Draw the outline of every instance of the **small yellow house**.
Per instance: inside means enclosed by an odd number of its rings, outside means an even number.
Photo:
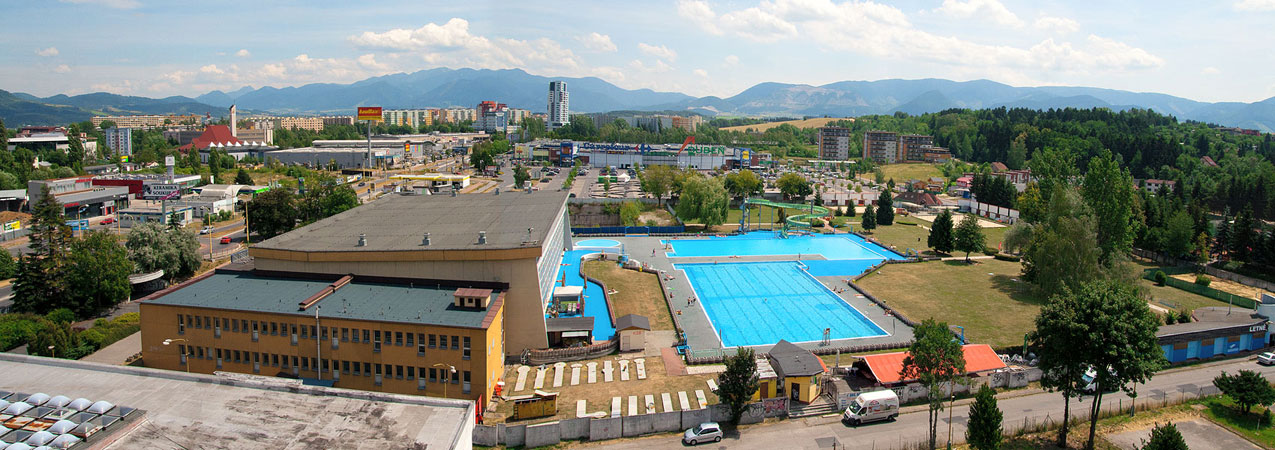
[[[752,400],[755,401],[778,397],[778,388],[779,382],[778,377],[767,358],[761,358],[756,360],[756,371],[759,383],[759,388],[753,395]]]
[[[781,340],[767,352],[770,363],[777,375],[779,384],[787,397],[794,401],[809,403],[818,397],[821,376],[826,371],[826,367],[822,360],[811,352],[785,340]]]

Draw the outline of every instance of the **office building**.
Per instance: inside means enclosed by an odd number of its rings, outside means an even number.
[[[124,156],[128,156],[132,155],[133,144],[132,141],[132,128],[109,128],[103,131],[106,146],[112,150],[115,155]]]
[[[819,129],[819,140],[818,147],[819,158],[823,160],[834,160],[839,161],[849,159],[850,153],[850,145],[851,133],[848,128],[840,127],[823,127]]]
[[[569,112],[569,97],[566,83],[561,81],[554,81],[549,84],[546,127],[549,131],[553,131],[568,125],[570,121]]]

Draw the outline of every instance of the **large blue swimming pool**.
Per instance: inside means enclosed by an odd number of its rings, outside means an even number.
[[[699,301],[707,313],[724,347],[763,345],[771,345],[783,339],[793,342],[820,341],[825,329],[830,329],[830,339],[839,339],[881,336],[887,333],[803,270],[794,262],[763,262],[765,263],[675,264],[675,268],[684,271]],[[685,305],[685,298],[675,299],[674,305]]]
[[[666,254],[670,257],[716,257],[782,255],[800,257],[809,264],[811,273],[816,276],[856,276],[879,262],[889,259],[904,259],[903,257],[853,234],[795,236],[780,239],[774,232],[760,231],[746,234],[695,239],[677,239],[662,241],[671,245],[673,251]],[[811,255],[822,255],[826,260],[807,260]]]

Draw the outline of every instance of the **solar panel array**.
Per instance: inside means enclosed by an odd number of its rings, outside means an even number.
[[[61,395],[53,396],[43,393],[28,394],[0,391],[0,450],[63,449],[87,448],[89,439],[100,432],[119,429],[119,425],[143,413],[133,408],[119,406],[103,400],[95,401],[83,398],[72,398]]]

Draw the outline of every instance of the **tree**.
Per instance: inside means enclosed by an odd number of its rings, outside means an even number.
[[[1213,252],[1220,258],[1231,246],[1232,237],[1230,211],[1228,207],[1221,217],[1216,229],[1215,242],[1213,248]]]
[[[972,214],[967,214],[958,225],[954,231],[954,242],[956,250],[965,252],[965,261],[969,263],[969,253],[977,251],[983,251],[985,246],[985,237],[978,223],[978,219]]]
[[[1167,255],[1174,257],[1179,257],[1190,253],[1193,245],[1192,238],[1194,224],[1190,216],[1185,211],[1179,210],[1170,217],[1165,226],[1164,231],[1160,236],[1159,248]]]
[[[1225,371],[1213,380],[1213,384],[1225,395],[1231,398],[1245,415],[1250,412],[1253,406],[1265,406],[1275,403],[1275,390],[1262,374],[1250,370],[1240,370],[1236,375],[1227,375]]]
[[[1097,246],[1096,225],[1089,209],[1079,198],[1072,187],[1057,184],[1050,198],[1049,215],[1045,222],[1033,228],[1031,241],[1023,255],[1024,277],[1035,284],[1046,298],[1062,293],[1064,288],[1077,289],[1080,284],[1098,278],[1101,273],[1099,261],[1100,251]]]
[[[165,278],[172,280],[182,279],[192,275],[200,268],[201,261],[197,236],[192,232],[184,230],[168,230],[153,222],[149,222],[132,228],[127,236],[125,244],[128,258],[133,264],[137,273],[148,273],[163,269]]]
[[[483,171],[489,166],[494,165],[495,161],[495,153],[492,142],[481,142],[472,147],[470,153],[470,165],[477,171]]]
[[[620,212],[621,222],[626,226],[636,226],[641,213],[641,208],[637,201],[625,201],[620,208]]]
[[[724,223],[729,207],[729,197],[720,178],[707,179],[703,177],[696,176],[689,178],[683,182],[682,192],[678,200],[675,210],[679,218],[684,221],[691,220],[698,220],[706,229]]]
[[[642,175],[640,185],[643,191],[656,197],[658,204],[662,204],[662,199],[669,194],[678,175],[678,171],[671,167],[666,165],[654,165],[642,171]]]
[[[0,190],[6,190],[25,189],[25,187],[15,175],[7,172],[0,172]],[[2,142],[0,145],[4,145]]]
[[[297,200],[297,217],[304,223],[310,223],[340,213],[358,206],[359,202],[357,195],[350,187],[325,174],[313,174],[306,190]]]
[[[935,450],[937,443],[937,427],[939,420],[939,413],[943,408],[943,400],[947,397],[943,389],[954,389],[954,384],[962,381],[965,370],[965,361],[961,344],[955,339],[945,322],[936,322],[932,319],[926,319],[913,330],[914,339],[904,360],[900,376],[906,380],[914,379],[928,389],[929,435],[930,448]]]
[[[1162,425],[1158,424],[1152,429],[1149,441],[1144,441],[1143,445],[1140,450],[1190,450],[1181,434],[1173,423],[1166,423]]]
[[[530,176],[527,170],[523,165],[520,164],[515,167],[514,171],[514,175],[515,187],[521,190],[530,177]]]
[[[864,231],[869,232],[876,228],[876,214],[873,205],[869,203],[865,208],[861,225]]]
[[[93,231],[72,242],[69,261],[70,267],[66,274],[68,304],[79,317],[90,317],[109,310],[122,301],[127,300],[132,289],[128,277],[132,272],[133,265],[130,261],[126,250],[119,243],[115,235],[105,231]]]
[[[32,219],[29,248],[31,253],[21,256],[18,266],[18,275],[14,284],[13,310],[21,312],[32,312],[43,314],[59,307],[65,298],[66,290],[65,278],[63,274],[66,267],[72,236],[72,230],[67,224],[62,205],[56,201],[47,189],[41,189],[32,208]]]
[[[927,245],[937,253],[950,254],[955,248],[955,239],[953,233],[953,220],[950,210],[944,210],[935,220],[932,225],[927,241]]]
[[[974,449],[983,450],[994,450],[999,449],[1002,441],[1002,427],[1003,413],[998,407],[994,389],[985,384],[980,387],[976,395],[975,400],[969,411],[968,422],[966,433],[966,440]]]
[[[877,203],[877,224],[881,226],[887,226],[892,225],[895,212],[892,203],[892,194],[891,189],[888,188],[882,192]]]
[[[1019,170],[1024,168],[1026,164],[1027,154],[1027,147],[1026,145],[1027,133],[1023,132],[1018,135],[1011,143],[1007,154],[1006,165],[1010,170]]]
[[[0,280],[10,279],[16,276],[17,272],[17,263],[10,253],[5,251],[0,253]]]
[[[1023,221],[1031,223],[1037,223],[1044,220],[1048,214],[1046,200],[1042,195],[1042,192],[1039,184],[1034,182],[1028,184],[1025,190],[1017,196],[1015,204],[1020,213],[1020,216]]]
[[[1002,250],[1007,253],[1016,253],[1025,249],[1030,245],[1032,238],[1034,228],[1032,224],[1023,220],[1011,226],[1004,236]]]
[[[1228,247],[1231,253],[1233,259],[1243,262],[1250,262],[1250,256],[1258,236],[1254,231],[1254,227],[1253,214],[1251,206],[1247,206],[1237,215],[1231,230],[1232,238]]]
[[[99,128],[103,130],[116,127],[116,123],[114,121],[110,120],[104,120],[99,123]]]
[[[234,180],[234,184],[245,185],[255,185],[254,181],[249,173],[245,170],[241,168],[238,171]]]
[[[763,181],[753,172],[747,169],[743,169],[738,172],[730,173],[725,176],[725,186],[733,198],[742,198],[761,193],[763,186]]]
[[[1133,212],[1133,180],[1128,171],[1120,167],[1108,151],[1102,155],[1091,159],[1084,180],[1082,194],[1086,202],[1092,210],[1098,226],[1096,228],[1098,245],[1101,250],[1101,260],[1104,265],[1109,265],[1115,256],[1128,254],[1132,246],[1133,236],[1132,218]]]
[[[805,200],[803,199],[814,192],[809,181],[797,173],[789,172],[781,176],[776,182],[777,185],[785,199]]]
[[[751,401],[754,394],[759,388],[754,351],[750,348],[740,346],[734,356],[727,357],[725,362],[726,368],[718,377],[717,383],[718,387],[717,394],[722,403],[726,404],[730,411],[731,420],[736,423]]]

